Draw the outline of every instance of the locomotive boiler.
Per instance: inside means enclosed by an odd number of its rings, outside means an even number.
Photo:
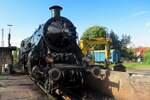
[[[92,67],[86,66],[84,64],[82,52],[77,43],[76,39],[78,38],[77,35],[76,28],[70,20],[60,15],[60,11],[62,10],[62,7],[58,6],[51,6],[50,9],[52,13],[52,17],[44,24],[40,25],[38,29],[33,33],[33,35],[23,40],[22,39],[19,55],[19,61],[21,65],[22,63],[25,72],[29,73],[32,77],[44,87],[46,91],[52,94],[57,89],[63,89],[78,88],[83,86],[85,82],[85,79],[87,74],[98,75],[99,71],[100,70],[96,67]]]

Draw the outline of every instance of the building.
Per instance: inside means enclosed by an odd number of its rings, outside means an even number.
[[[136,56],[142,56],[143,58],[143,56],[146,51],[150,49],[150,47],[137,47],[139,48],[135,48],[135,52]]]
[[[144,58],[144,55],[146,51],[150,50],[150,47],[139,47],[134,49],[136,57],[137,62],[142,63]]]
[[[8,67],[7,71],[8,69],[8,73],[9,73],[12,71],[13,63],[13,59],[12,52],[14,49],[15,51],[17,47],[13,46],[8,46],[10,47],[0,47],[0,73],[3,72],[5,72],[5,68]]]

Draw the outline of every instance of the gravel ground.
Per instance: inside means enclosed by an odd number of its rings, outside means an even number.
[[[38,88],[29,78],[28,76],[24,75],[14,75],[10,76],[6,75],[0,75],[0,100],[48,100],[47,96],[39,89]],[[150,100],[150,70],[131,70],[127,72],[130,73],[130,82],[132,86],[132,87],[136,93],[138,98],[144,100]],[[101,94],[97,92],[91,91],[87,92],[86,91],[86,96],[82,98],[84,99],[82,100],[114,100],[114,99],[110,97],[104,96]]]
[[[40,92],[42,91],[38,89],[37,86],[35,86],[33,82],[25,75],[18,75],[20,76],[16,75],[11,76],[5,75],[6,76],[2,75],[4,76],[0,76],[0,100],[48,100],[48,99],[43,92]]]
[[[146,72],[147,73],[143,73],[143,71],[141,74],[137,74],[136,72],[136,74],[132,74],[131,78],[130,76],[130,81],[133,88],[137,95],[138,98],[139,96],[139,99],[146,100],[150,100],[150,74]]]

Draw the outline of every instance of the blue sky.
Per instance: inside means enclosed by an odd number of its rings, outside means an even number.
[[[95,25],[100,25],[104,26],[108,28],[108,30],[112,30],[120,36],[122,35],[120,34],[129,34],[132,38],[133,44],[131,45],[136,46],[150,46],[150,0],[0,0],[0,29],[4,28],[5,30],[5,46],[7,46],[7,39],[8,29],[7,24],[13,24],[12,31],[12,45],[16,45],[19,46],[21,40],[31,35],[38,26],[40,24],[45,23],[47,19],[51,17],[51,14],[48,8],[53,5],[58,4],[56,5],[60,5],[64,8],[62,12],[62,16],[64,16],[70,19],[74,24],[77,28],[77,32],[81,35],[88,27]],[[1,42],[1,37],[0,40]]]

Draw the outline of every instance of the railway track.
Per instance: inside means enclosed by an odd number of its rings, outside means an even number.
[[[42,85],[41,86],[39,82],[35,82],[35,79],[29,75],[29,78],[33,81],[34,81],[38,88],[39,87],[42,91],[43,92],[45,93],[45,96],[46,94],[49,99],[50,100],[73,100],[75,99],[70,99],[72,98],[68,96],[61,91],[57,89],[56,92],[55,90],[56,96],[55,97],[51,95],[46,91]]]
[[[34,81],[36,85],[42,90],[49,99],[50,100],[114,100],[114,98],[106,96],[102,94],[97,91],[91,90],[87,88],[85,89],[81,89],[76,91],[75,89],[75,91],[65,90],[64,91],[57,89],[55,92],[55,96],[53,96],[48,93],[47,94],[47,90],[46,92],[44,88],[42,85],[41,86],[39,82],[36,82],[35,81],[35,79],[29,75],[30,79],[33,81]]]

